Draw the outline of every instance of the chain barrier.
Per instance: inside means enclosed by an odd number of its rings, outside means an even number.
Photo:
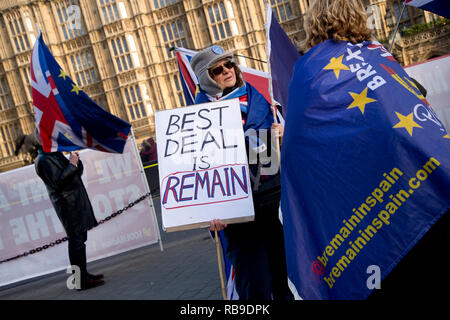
[[[39,252],[40,252],[54,246],[62,243],[68,240],[67,236],[50,243],[30,250],[14,257],[13,257],[3,260],[0,261],[0,264],[7,262]],[[121,209],[115,212],[110,215],[99,221],[98,220],[98,225],[96,227],[104,223],[121,214],[138,203],[142,201],[151,195],[150,191],[133,202],[129,203],[128,205]]]

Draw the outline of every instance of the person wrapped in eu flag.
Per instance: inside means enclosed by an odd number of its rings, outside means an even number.
[[[371,32],[366,26],[367,18],[361,0],[316,0],[311,5],[305,19],[306,45],[307,52],[297,61],[290,85],[281,158],[282,190],[281,207],[286,245],[288,275],[300,297],[307,299],[364,299],[368,297],[399,297],[411,295],[438,295],[438,287],[449,283],[448,277],[436,271],[432,268],[449,246],[450,170],[450,136],[419,89],[391,54],[378,42],[372,40]]]

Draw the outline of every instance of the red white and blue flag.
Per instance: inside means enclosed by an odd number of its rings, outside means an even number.
[[[450,18],[450,1],[448,0],[405,0],[405,4],[423,9],[434,13],[447,18]]]
[[[42,142],[43,152],[70,151],[86,148],[107,152],[122,153],[131,127],[129,123],[105,111],[92,100],[71,79],[58,64],[43,40],[41,33],[33,48],[30,67],[33,103],[36,123]]]
[[[183,90],[187,106],[195,103],[195,98],[198,86],[198,80],[190,64],[190,60],[198,52],[183,48],[176,48],[176,53]],[[240,65],[239,66],[243,74],[244,80],[250,83],[254,87],[265,97],[267,101],[270,101],[268,73]]]

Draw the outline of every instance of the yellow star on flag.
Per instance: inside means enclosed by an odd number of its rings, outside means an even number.
[[[370,98],[367,97],[367,93],[368,89],[367,86],[360,94],[349,92],[353,99],[353,101],[350,106],[347,107],[347,109],[358,107],[362,113],[363,115],[364,113],[366,104],[377,101],[377,100]]]
[[[76,92],[77,96],[79,94],[80,88],[79,89],[78,85],[74,84],[72,84],[73,90],[72,88],[71,92]]]
[[[349,68],[341,62],[344,56],[345,55],[341,55],[341,56],[337,58],[333,57],[330,59],[330,63],[322,69],[327,70],[334,70],[336,77],[338,80],[341,69],[342,70],[349,70]]]
[[[392,128],[405,128],[412,137],[413,128],[415,127],[422,128],[421,126],[414,121],[413,113],[408,114],[410,115],[405,116],[397,112],[396,113],[397,117],[399,118],[400,122],[399,122]]]
[[[65,135],[64,136],[70,140],[71,138],[72,140],[72,136],[67,132],[63,134]]]
[[[64,71],[65,70],[60,69],[60,75],[59,73],[58,77],[63,77],[64,81],[67,75]]]
[[[443,138],[450,139],[450,135],[449,134],[445,134],[447,135],[443,136]]]

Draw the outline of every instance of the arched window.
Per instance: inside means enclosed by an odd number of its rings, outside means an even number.
[[[207,8],[209,20],[213,33],[215,42],[232,36],[232,31],[231,31],[229,18],[223,1],[219,2],[209,6]]]
[[[69,40],[81,35],[84,33],[81,22],[81,10],[78,1],[68,0],[63,0],[65,1],[56,2],[56,8],[58,19],[59,24],[62,29],[63,35],[65,40]]]
[[[293,18],[290,2],[285,0],[271,0],[271,5],[276,18],[279,22],[283,22],[292,18]]]
[[[174,52],[170,50],[173,47],[187,47],[187,44],[183,24],[181,20],[176,20],[161,26],[161,32],[164,44],[166,48],[167,58],[174,58]]]

